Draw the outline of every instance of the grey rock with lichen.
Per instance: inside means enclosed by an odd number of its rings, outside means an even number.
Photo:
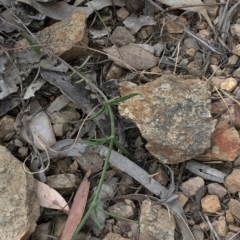
[[[211,136],[215,129],[216,120],[211,119],[210,109],[211,103],[211,95],[210,88],[208,83],[197,78],[184,80],[180,80],[172,75],[167,75],[145,84],[141,86],[128,82],[121,83],[120,90],[122,96],[134,93],[141,94],[132,98],[119,105],[119,110],[121,115],[129,119],[133,120],[140,130],[142,135],[148,142],[146,146],[150,153],[164,163],[174,164],[188,160],[202,153],[211,146]]]

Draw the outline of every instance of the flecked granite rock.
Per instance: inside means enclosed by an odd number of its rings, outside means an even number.
[[[188,160],[202,153],[211,146],[211,136],[215,129],[216,121],[212,119],[210,114],[211,96],[210,89],[208,83],[197,78],[193,79],[181,80],[172,75],[166,75],[140,86],[130,82],[125,82],[121,83],[120,88],[121,95],[124,96],[133,93],[141,94],[132,98],[119,105],[119,110],[121,115],[133,121],[140,130],[142,135],[148,142],[146,146],[150,153],[164,163],[174,164]]]

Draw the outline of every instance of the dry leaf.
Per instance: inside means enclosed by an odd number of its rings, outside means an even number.
[[[86,174],[85,177],[81,183],[75,196],[71,210],[64,228],[61,240],[67,240],[71,239],[76,229],[82,218],[85,208],[88,196],[90,185],[88,178],[90,176],[91,172],[91,167]]]
[[[156,25],[156,21],[154,21],[151,17],[147,16],[140,15],[142,16],[138,17],[130,17],[126,18],[124,22],[123,23],[128,30],[133,34],[137,33],[141,27],[146,26],[152,25]]]
[[[81,11],[86,13],[87,15],[88,16],[94,12],[94,10],[99,10],[105,7],[113,5],[111,0],[100,0],[102,1],[94,0],[86,3],[87,7],[75,7],[79,4],[74,4],[74,6],[69,4],[64,1],[54,2],[54,4],[50,2],[39,2],[35,0],[18,0],[16,1],[21,2],[29,5],[37,10],[41,13],[44,14],[49,17],[58,20],[62,20],[72,15],[73,13]],[[122,0],[114,0],[114,5],[117,6],[124,6],[125,2]]]
[[[47,185],[35,179],[37,187],[36,193],[42,207],[43,207],[62,210],[67,213],[69,212],[69,208],[67,203],[63,197],[55,190]]]
[[[39,104],[37,100],[33,101],[30,105],[33,112],[32,111],[33,116],[31,120],[26,122],[25,124],[28,124],[29,130],[31,132],[33,139],[35,145],[38,149],[43,150],[48,147],[56,143],[55,135],[54,135],[52,127],[51,122],[47,114],[43,111],[40,112],[35,115],[34,111],[36,110],[36,112],[40,111],[41,109],[41,105]],[[21,135],[29,144],[33,144],[30,138],[29,139],[28,130],[24,125],[21,130]]]
[[[127,68],[131,67],[137,70],[145,70],[153,67],[157,65],[158,61],[158,58],[157,58],[152,54],[148,51],[136,45],[132,44],[129,44],[124,46],[117,49],[115,46],[105,49],[104,50],[108,55],[109,59],[113,60],[115,64],[122,67]]]
[[[35,92],[38,90],[45,84],[46,80],[45,80],[41,78],[38,79],[34,82],[32,83],[28,86],[24,95],[24,99],[29,99],[31,97],[35,96]]]

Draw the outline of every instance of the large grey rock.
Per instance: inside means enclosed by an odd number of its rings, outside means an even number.
[[[130,82],[123,82],[120,86],[120,91],[122,96],[134,93],[141,94],[132,98],[119,105],[119,110],[121,115],[134,121],[140,130],[143,136],[148,142],[146,146],[150,153],[163,162],[170,164],[174,164],[188,160],[204,152],[211,144],[211,136],[215,129],[216,120],[211,119],[210,109],[211,101],[211,95],[209,86],[207,82],[198,80],[198,78],[194,79],[180,80],[171,74],[157,79],[153,81],[140,86]]]

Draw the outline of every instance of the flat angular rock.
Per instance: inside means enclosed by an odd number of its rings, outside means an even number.
[[[219,220],[214,220],[212,223],[213,228],[214,228],[218,235],[218,236],[222,238],[225,237],[228,232],[228,227],[224,216],[221,216],[217,219]],[[229,230],[231,230],[230,227]],[[224,238],[227,239],[229,238]]]
[[[29,174],[25,172],[22,166],[22,162],[17,159],[4,147],[0,145],[0,190],[1,194],[0,203],[0,239],[9,240],[21,240],[28,239],[33,231],[35,230],[37,220],[40,215],[40,207],[38,199],[35,192],[36,188],[34,180],[33,175]]]
[[[228,205],[229,209],[233,215],[239,219],[240,217],[240,202],[238,200],[231,198],[227,205]]]
[[[219,198],[220,199],[224,197],[227,193],[226,187],[225,189],[222,185],[221,185],[218,183],[211,183],[207,185],[208,193],[212,195],[217,195]]]
[[[179,33],[183,33],[183,31],[184,31],[182,27],[181,27],[177,24],[169,17],[167,16],[165,21],[167,22],[166,25],[166,29],[168,33],[175,33],[173,34]],[[178,16],[172,15],[170,16],[174,19],[175,19],[179,18],[178,19],[181,23],[181,24],[185,26],[187,25],[187,21],[186,18],[182,17],[176,17]]]
[[[232,173],[226,177],[225,181],[225,185],[228,191],[228,192],[233,193],[239,192],[240,190],[240,169],[234,169]]]
[[[63,173],[65,174],[61,174],[49,176],[48,175],[46,184],[53,188],[59,192],[60,192],[63,194],[70,194],[75,190],[77,186],[78,188],[80,181],[79,177],[78,179],[74,174],[67,174]]]
[[[221,89],[224,90],[231,92],[235,89],[238,84],[237,80],[231,77],[226,79],[220,84]]]
[[[240,145],[240,139],[238,131],[236,130],[234,126],[232,126],[232,123],[226,120],[218,122],[216,129],[213,135],[212,134],[211,146],[210,148],[206,150],[203,154],[196,157],[197,160],[206,161],[212,160],[229,161],[233,161],[237,158]]]
[[[107,234],[103,239],[104,240],[130,240],[130,238],[125,238],[121,236],[122,235],[115,233],[111,233],[111,232]]]
[[[135,42],[135,38],[133,36],[125,27],[119,26],[113,31],[113,32],[111,36],[111,41],[112,39],[113,43],[118,45],[119,46],[123,46],[128,44],[131,43]]]
[[[240,40],[240,24],[233,24],[230,28],[231,33],[233,37],[239,40]]]
[[[239,44],[235,46],[234,45],[232,52],[234,54],[238,56],[240,56],[240,44]]]
[[[125,204],[127,203],[121,202],[117,202],[117,203],[109,207],[108,210],[109,212],[123,218],[132,218],[134,215],[134,208],[132,206]]]
[[[134,93],[140,93],[140,95],[132,98],[119,105],[119,110],[121,115],[134,121],[140,130],[143,136],[148,142],[146,146],[150,153],[164,163],[173,164],[188,160],[199,154],[203,153],[206,149],[210,147],[211,141],[211,134],[214,132],[216,121],[211,119],[210,111],[211,95],[209,85],[205,82],[195,79],[190,79],[182,81],[174,76],[164,76],[141,86],[138,86],[130,82],[123,82],[120,86],[120,91],[122,96]]]
[[[174,233],[176,225],[174,218],[171,213],[167,210],[158,205],[153,204],[152,202],[148,200],[144,200],[142,203],[141,209],[140,220],[141,224],[140,227],[139,240],[160,240],[164,239],[169,240],[174,240]]]
[[[126,8],[123,7],[121,8],[116,11],[117,15],[117,20],[120,21],[124,21],[129,15],[129,13],[126,9]]]
[[[217,195],[209,195],[205,196],[205,197],[201,199],[201,205],[204,213],[205,212],[212,213],[216,213],[216,212],[221,210],[221,205],[219,199]]]
[[[0,119],[0,140],[3,141],[8,141],[15,135],[14,122],[14,118],[11,117],[7,115],[4,116],[4,117]]]
[[[203,187],[205,183],[204,184],[204,180],[200,177],[194,177],[190,178],[190,179],[186,181],[181,184],[181,188],[182,188],[184,193],[185,193],[189,196],[195,196],[197,191],[202,187]]]
[[[86,53],[86,49],[83,45],[88,45],[88,40],[86,32],[86,14],[83,12],[76,12],[69,17],[48,27],[45,28],[41,31],[36,34],[36,37],[41,44],[47,44],[47,48],[48,46],[52,52],[67,61],[71,60]],[[16,47],[20,45],[21,46],[30,46],[26,39],[17,42]]]

